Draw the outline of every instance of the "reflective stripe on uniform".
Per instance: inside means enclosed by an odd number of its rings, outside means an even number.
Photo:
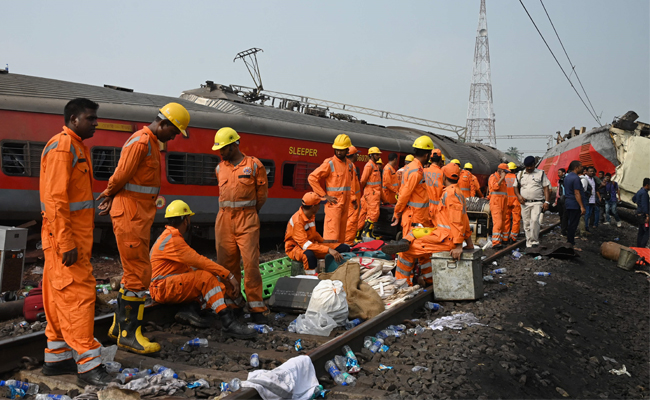
[[[71,212],[86,209],[94,209],[94,200],[85,200],[87,201],[83,201],[70,203],[69,208]]]
[[[331,170],[332,174],[333,173],[335,172],[335,168],[333,163],[334,162],[330,160],[329,163]]]
[[[437,227],[449,229],[451,229],[450,226],[441,224],[437,224]]]
[[[423,279],[424,278],[432,278],[433,274],[432,272],[428,272],[430,273],[422,274]]]
[[[465,200],[463,196],[459,195],[456,193],[453,194],[457,197],[457,198],[459,202],[463,205],[462,213],[465,214],[466,214]]]
[[[329,191],[350,191],[351,189],[351,187],[326,187],[326,190]]]
[[[97,367],[101,364],[101,357],[97,357],[83,364],[77,364],[78,373],[84,373],[89,371]]]
[[[64,341],[48,341],[47,344],[47,348],[51,350],[67,349],[71,349],[69,345]]]
[[[303,251],[307,250],[309,246],[313,244],[313,242],[309,241],[307,241],[302,247]]]
[[[313,222],[309,222],[311,223],[305,224],[304,228],[306,229],[304,230],[309,230],[310,227],[315,227],[315,223]]]
[[[223,298],[222,298],[220,299],[219,299],[212,304],[211,308],[214,312],[220,306],[225,305],[225,302]]]
[[[430,198],[429,203],[432,204],[439,205],[440,202],[439,201],[431,200]]]
[[[67,360],[73,357],[72,352],[70,351],[64,351],[66,352],[58,353],[44,353],[44,361],[47,362],[58,362]]]
[[[123,147],[124,148],[128,147],[132,144],[139,140],[141,136],[137,136],[139,137],[132,138],[131,140],[127,141]]]
[[[470,188],[459,188],[463,191],[470,191]]]
[[[418,169],[410,169],[407,175],[407,181],[409,177],[410,177],[411,173],[418,171],[416,170]]]
[[[289,222],[292,227],[294,227],[294,225],[293,218],[291,218]]]
[[[382,183],[380,182],[368,182],[367,181],[366,186],[370,186],[379,185]]]
[[[177,275],[179,274],[168,274],[168,275],[153,277],[155,278],[151,279],[152,283],[154,281],[165,279],[165,278]]]
[[[89,358],[99,357],[101,353],[101,347],[97,347],[99,348],[89,350],[81,354],[80,355],[73,351],[74,356],[76,361],[80,361],[84,359]]]
[[[42,158],[44,158],[48,152],[58,147],[58,141],[55,141],[44,149],[42,154]]]
[[[426,263],[422,265],[421,266],[421,270],[428,268],[429,268],[433,265],[431,264],[433,263],[430,262]]]
[[[409,201],[407,204],[409,206],[417,208],[423,208],[428,207],[428,204],[426,203],[421,203],[413,202]]]
[[[160,188],[158,187],[154,187],[144,186],[128,183],[124,185],[124,189],[129,191],[146,194],[158,194]]]
[[[78,161],[78,157],[76,153],[76,151],[73,145],[71,143],[70,150],[73,155],[73,160],[72,165],[73,169],[76,165]]]
[[[411,267],[413,266],[412,262],[409,262],[405,260],[400,256],[398,256],[398,262],[399,262],[407,266]]]
[[[264,308],[265,306],[264,302],[262,301],[250,301],[252,302],[248,302],[249,307],[254,308]]]
[[[204,297],[205,301],[208,302],[210,301],[210,297],[211,298],[218,293],[219,293],[222,291],[220,286],[215,286],[214,288],[209,291],[208,292]]]
[[[172,236],[172,234],[170,234],[162,240],[160,245],[159,246],[159,250],[163,252],[166,245],[170,240]]]
[[[491,192],[491,194],[496,195],[502,195],[506,196],[508,194],[505,192]]]
[[[398,266],[396,267],[397,271],[398,272],[405,276],[409,276],[410,275],[410,271],[406,271],[402,269]]]
[[[254,198],[253,200],[243,201],[219,201],[219,207],[222,208],[234,208],[249,207],[256,206],[257,201]]]

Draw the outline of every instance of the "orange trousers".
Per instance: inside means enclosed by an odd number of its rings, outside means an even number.
[[[295,261],[299,261],[303,262],[304,269],[307,270],[309,269],[308,260],[304,253],[305,251],[299,246],[297,245],[287,252],[287,256],[291,259]],[[324,259],[329,252],[312,249],[307,249],[312,251],[317,259]],[[342,244],[340,243],[320,243],[320,244],[329,248],[335,249]]]
[[[171,276],[152,282],[150,289],[151,296],[154,301],[163,304],[175,304],[186,303],[196,301],[200,302],[204,308],[209,307],[217,314],[226,308],[224,294],[226,291],[225,285],[214,275],[208,271],[200,270],[199,270]]]
[[[520,232],[521,216],[521,206],[518,202],[517,204],[508,205],[505,220],[502,240],[516,240]]]
[[[493,246],[499,245],[501,241],[506,239],[505,234],[505,224],[507,208],[507,198],[503,195],[496,195],[492,194],[490,197],[490,209],[493,223],[492,232],[492,242]]]
[[[100,343],[94,339],[94,324],[96,292],[95,288],[96,282],[92,274],[93,267],[90,263],[90,249],[84,249],[78,248],[78,259],[76,263],[68,267],[63,265],[61,256],[56,249],[56,244],[52,243],[49,247],[43,242],[44,254],[45,258],[43,280],[43,299],[45,312],[48,323],[45,332],[47,339],[47,346],[44,357],[44,362],[57,362],[66,360],[74,357],[79,373],[85,373],[101,365],[100,352]]]
[[[349,208],[352,207],[349,199],[340,198],[337,204],[326,203],[324,208],[325,212],[324,230],[323,237],[325,241],[333,240],[340,243],[345,242],[345,239],[347,227],[347,223]]]
[[[361,210],[357,226],[359,230],[363,229],[366,220],[369,220],[374,223],[379,219],[380,206],[381,202],[381,192],[379,187],[375,188],[372,188],[364,191],[361,201]]]
[[[124,274],[121,282],[126,290],[137,293],[148,290],[151,280],[152,268],[151,268],[149,248],[151,233],[151,227],[155,218],[156,206],[151,199],[142,199],[118,194],[114,199],[110,213],[116,240],[122,264]]]
[[[219,209],[215,225],[215,236],[217,256],[217,263],[229,270],[240,283],[241,281],[241,261],[243,261],[244,273],[244,286],[248,304],[251,312],[265,312],[267,308],[263,301],[263,285],[259,267],[259,254],[260,220],[255,207],[237,208],[224,207]],[[234,303],[235,299],[231,298],[226,302],[229,307],[238,308]]]
[[[360,210],[360,208],[358,205],[356,209],[350,204],[348,211],[348,216],[345,237],[345,243],[349,245],[353,245],[358,229],[358,225]]]
[[[411,275],[414,265],[415,258],[419,259],[421,273],[428,285],[432,283],[432,267],[430,259],[432,253],[434,253],[453,250],[454,246],[452,241],[448,234],[437,229],[431,234],[412,241],[409,250],[405,252],[399,253],[397,260],[396,273],[395,275],[396,279],[406,279],[410,286],[412,286]]]

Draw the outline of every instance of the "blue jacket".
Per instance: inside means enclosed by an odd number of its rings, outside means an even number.
[[[648,215],[650,206],[650,197],[647,190],[643,187],[633,196],[632,201],[637,204],[636,214]]]

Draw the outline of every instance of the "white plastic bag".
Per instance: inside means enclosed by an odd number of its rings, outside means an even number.
[[[309,304],[307,308],[307,312],[311,311],[315,313],[320,312],[327,315],[334,320],[338,326],[343,326],[347,320],[349,311],[345,292],[341,281],[335,280],[322,280],[313,290]]]
[[[296,321],[296,332],[298,333],[323,336],[329,336],[331,332],[337,325],[335,321],[330,316],[325,313],[321,312],[308,311],[304,314],[299,315]]]
[[[265,400],[279,400],[284,399],[307,400],[311,398],[314,390],[319,384],[314,367],[309,356],[301,355],[290,359],[280,366],[272,370],[257,370],[249,372],[248,379],[241,384],[242,387],[248,387],[256,389],[260,396]]]

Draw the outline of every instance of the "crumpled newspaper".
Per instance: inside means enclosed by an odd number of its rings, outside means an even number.
[[[477,325],[482,326],[488,326],[479,322],[478,318],[472,313],[459,313],[454,315],[437,318],[436,320],[428,322],[428,325],[430,329],[442,331],[445,328],[457,330],[461,330],[465,327]]]
[[[173,378],[168,378],[160,374],[156,374],[133,380],[124,385],[113,382],[108,384],[108,387],[116,386],[122,389],[128,389],[137,391],[142,397],[166,395],[172,395],[178,391],[184,389],[187,384],[185,381]]]
[[[617,370],[618,369],[612,369],[608,372],[621,376],[619,375],[624,375],[624,374],[630,377],[631,377],[631,374],[626,370],[626,366],[624,364],[621,369]]]

